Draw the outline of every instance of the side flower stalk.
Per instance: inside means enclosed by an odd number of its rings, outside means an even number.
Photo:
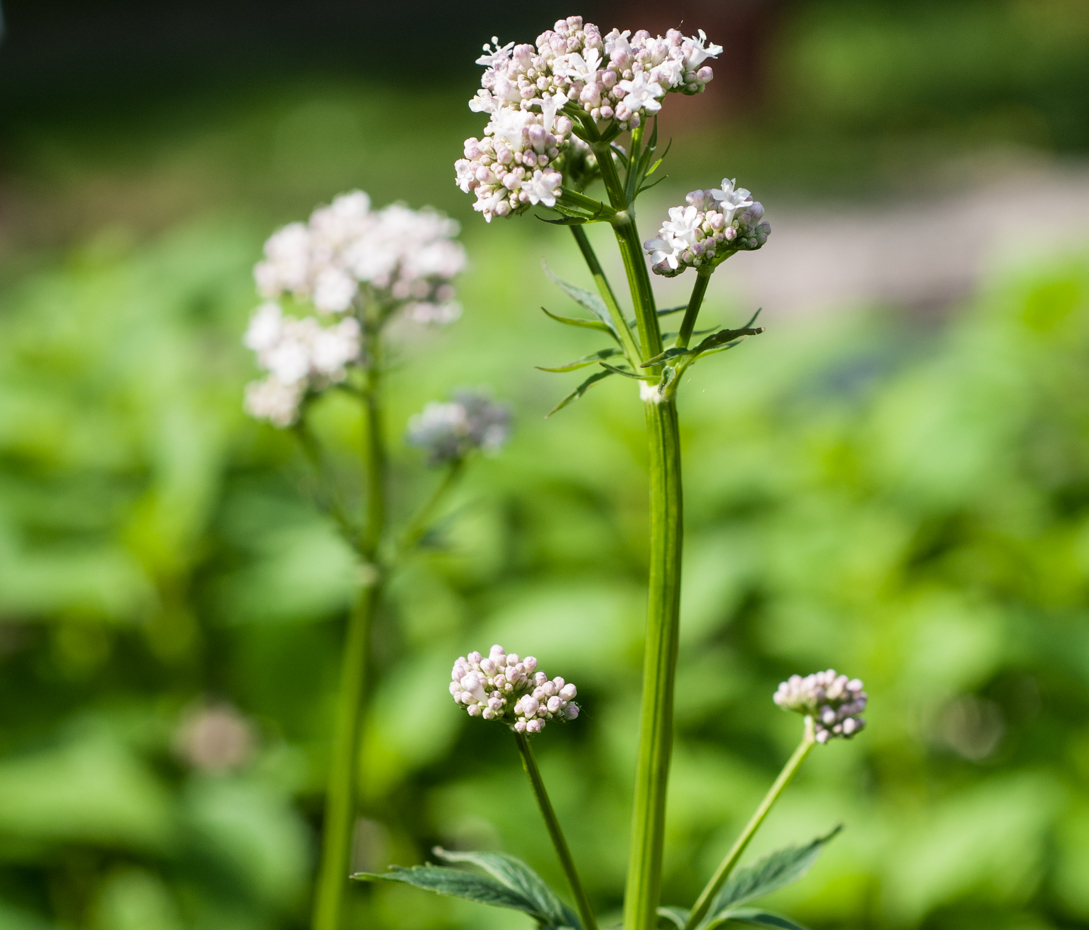
[[[281,428],[293,428],[316,473],[318,502],[327,510],[360,560],[360,590],[349,616],[344,644],[323,828],[320,866],[314,896],[312,930],[341,930],[350,861],[351,837],[358,809],[358,764],[361,721],[365,718],[370,642],[386,579],[434,523],[465,462],[475,451],[495,452],[504,445],[510,429],[510,412],[479,391],[461,390],[446,404],[431,404],[409,424],[408,443],[424,450],[429,465],[446,467],[446,475],[394,542],[389,526],[387,500],[390,453],[386,436],[384,393],[384,339],[387,324],[398,316],[422,325],[446,325],[461,316],[452,281],[465,267],[465,252],[456,240],[457,224],[438,213],[395,204],[373,211],[367,194],[355,190],[314,211],[307,223],[290,223],[271,236],[253,273],[263,302],[253,313],[244,340],[266,377],[247,386],[244,407],[252,416]],[[344,494],[325,465],[325,452],[307,422],[311,406],[324,392],[343,389],[360,401],[363,435],[360,453],[364,503],[358,516],[345,510]]]

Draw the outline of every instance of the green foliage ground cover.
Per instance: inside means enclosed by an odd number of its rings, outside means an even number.
[[[769,700],[781,677],[838,662],[867,681],[872,709],[866,737],[813,760],[750,855],[849,824],[805,887],[783,893],[786,907],[814,927],[1045,927],[1089,924],[1089,733],[1085,730],[1089,551],[1089,264],[1078,256],[997,277],[943,331],[913,331],[879,310],[808,322],[766,316],[767,333],[694,373],[683,400],[690,533],[666,899],[691,899],[792,746],[795,726]],[[252,301],[247,271],[265,230],[209,221],[140,244],[106,234],[0,295],[0,643],[0,927],[287,928],[304,923],[340,630],[354,567],[334,532],[307,504],[307,475],[288,437],[246,421],[238,403],[251,364],[237,341]],[[378,645],[384,675],[366,737],[368,824],[360,831],[359,867],[421,861],[430,845],[501,845],[559,882],[511,746],[485,729],[465,728],[444,687],[451,657],[495,641],[538,655],[580,685],[584,716],[540,745],[542,765],[575,851],[609,866],[587,879],[598,900],[617,903],[623,875],[628,783],[635,738],[644,536],[641,425],[625,384],[606,384],[548,422],[541,417],[575,377],[533,371],[580,355],[579,338],[548,323],[536,305],[570,311],[539,270],[541,256],[569,279],[578,275],[568,249],[524,224],[487,239],[470,230],[465,319],[445,333],[404,333],[392,392],[396,432],[415,409],[453,384],[490,384],[517,407],[518,434],[502,458],[477,463],[441,536],[393,583],[390,630]],[[200,773],[178,759],[177,729],[196,701],[230,701],[254,720],[260,744],[252,762],[229,774]],[[491,926],[494,915],[466,903],[421,900],[394,886],[360,894],[359,908],[387,927]],[[321,421],[347,470],[358,424],[333,398]],[[403,446],[399,492],[435,480]],[[709,309],[724,322],[739,322],[747,309],[721,300]]]

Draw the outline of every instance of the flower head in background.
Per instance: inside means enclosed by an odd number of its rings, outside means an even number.
[[[794,675],[780,685],[773,698],[776,704],[783,708],[813,718],[816,742],[824,743],[833,737],[850,738],[864,727],[865,721],[860,715],[864,712],[868,699],[860,679],[850,679],[831,669],[803,677]]]
[[[299,301],[311,303],[320,314],[344,314],[358,302],[374,302],[388,310],[403,309],[408,317],[426,322],[450,322],[460,314],[451,283],[467,264],[463,247],[454,240],[460,228],[456,222],[431,209],[413,210],[399,203],[372,211],[369,196],[360,190],[338,196],[331,204],[315,209],[307,223],[295,222],[275,232],[266,243],[264,260],[255,265],[254,274],[259,295],[272,301],[289,294]]]
[[[501,646],[494,645],[486,657],[477,651],[458,658],[453,667],[449,691],[456,703],[465,708],[469,716],[506,721],[516,732],[530,734],[540,732],[550,720],[570,720],[578,717],[579,707],[574,702],[577,692],[576,686],[559,677],[552,679],[537,669],[537,660],[530,655],[522,659],[516,654],[507,655]]]
[[[445,403],[433,402],[426,405],[423,411],[410,419],[407,434],[408,443],[427,451],[429,464],[436,465],[462,459],[474,451],[479,450],[489,453],[497,452],[505,443],[509,436],[511,427],[511,414],[508,405],[494,401],[483,391],[461,390],[454,392],[452,401]]]
[[[184,713],[174,737],[174,750],[184,762],[196,770],[211,773],[221,773],[241,769],[251,762],[257,751],[257,734],[253,723],[232,706],[227,704],[193,705]]]
[[[482,138],[469,138],[464,145],[464,157],[455,163],[457,184],[477,197],[474,207],[489,223],[494,216],[509,216],[536,204],[553,207],[566,172],[576,164],[594,165],[586,144],[574,134],[575,124],[563,108],[576,108],[604,129],[615,124],[619,130],[633,129],[661,108],[661,101],[669,92],[700,93],[714,76],[706,61],[720,54],[723,48],[709,44],[702,30],[693,38],[671,29],[663,36],[652,36],[647,30],[602,33],[598,26],[572,15],[538,36],[535,44],[486,45],[477,63],[485,67],[480,89],[469,104],[471,109],[490,116]]]
[[[670,208],[668,220],[663,223],[656,238],[646,241],[643,246],[649,254],[653,271],[660,275],[672,277],[682,273],[686,268],[717,264],[736,251],[758,249],[765,244],[771,231],[770,224],[763,220],[764,210],[763,205],[753,199],[748,189],[736,188],[732,179],[723,179],[721,189],[691,191],[686,197],[687,205]]]
[[[331,204],[317,208],[306,223],[295,222],[275,232],[265,244],[264,259],[254,267],[258,293],[267,300],[254,311],[243,343],[256,353],[258,365],[268,376],[247,386],[244,407],[249,414],[283,428],[294,424],[305,395],[346,379],[349,367],[364,360],[362,319],[374,319],[379,325],[395,312],[421,324],[445,324],[457,319],[462,309],[454,299],[453,279],[467,264],[463,247],[455,239],[459,224],[430,209],[414,210],[398,203],[373,211],[367,193],[356,191],[336,197]],[[316,314],[300,317],[286,316],[279,301],[285,297],[314,306]]]

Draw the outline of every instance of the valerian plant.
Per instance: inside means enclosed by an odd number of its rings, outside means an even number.
[[[861,683],[830,670],[783,683],[774,701],[804,717],[801,743],[692,907],[659,906],[667,790],[672,748],[675,670],[677,661],[683,530],[681,463],[676,394],[688,367],[763,332],[750,321],[734,328],[714,326],[695,342],[697,321],[711,275],[731,256],[763,247],[771,231],[761,204],[732,180],[688,194],[687,203],[671,208],[656,237],[641,242],[636,223],[636,198],[653,185],[664,154],[659,156],[656,115],[670,93],[700,94],[714,75],[709,63],[723,51],[700,31],[697,36],[600,29],[576,16],[559,21],[530,44],[484,45],[482,85],[469,107],[488,116],[482,137],[467,139],[455,178],[488,222],[542,207],[554,212],[547,222],[569,227],[594,283],[594,291],[552,277],[561,290],[590,315],[579,318],[544,311],[557,322],[602,333],[610,341],[575,361],[544,370],[562,372],[591,367],[594,371],[555,407],[559,410],[605,379],[617,377],[638,381],[649,437],[650,565],[642,703],[623,924],[625,930],[654,930],[661,919],[681,930],[707,930],[728,923],[798,929],[795,922],[751,903],[803,875],[836,831],[771,855],[746,868],[736,868],[753,836],[814,746],[858,733],[867,699]],[[597,920],[535,762],[531,742],[549,723],[577,718],[576,686],[540,672],[533,657],[520,658],[495,645],[486,656],[475,652],[456,660],[450,694],[471,715],[510,728],[576,905],[574,912],[524,863],[500,853],[434,851],[442,862],[355,877],[401,883],[528,913],[542,926],[597,930]],[[623,308],[584,232],[591,222],[611,227],[624,265],[633,316]],[[691,269],[696,273],[691,295],[684,306],[658,310],[650,273],[673,278]],[[677,332],[662,333],[662,317],[684,311]],[[451,866],[475,865],[484,875]]]
[[[294,431],[314,471],[317,502],[328,512],[359,559],[359,593],[349,619],[344,646],[312,925],[315,930],[339,929],[350,868],[350,846],[357,805],[360,726],[365,716],[372,627],[387,578],[432,529],[468,458],[478,451],[495,452],[506,442],[510,427],[510,411],[480,391],[459,390],[448,403],[431,403],[408,423],[407,442],[424,450],[429,464],[445,472],[431,494],[395,533],[388,518],[388,475],[390,456],[385,428],[383,381],[387,368],[385,346],[387,325],[399,317],[424,325],[448,324],[461,316],[452,283],[465,264],[465,252],[456,240],[457,224],[433,210],[413,210],[398,203],[373,211],[368,195],[357,190],[315,210],[306,223],[293,223],[277,231],[265,244],[265,257],[254,269],[258,292],[266,301],[255,310],[244,338],[266,376],[246,387],[245,409],[255,417]],[[352,509],[346,502],[352,495],[329,467],[327,454],[308,417],[316,399],[329,390],[342,390],[359,402],[363,415],[361,506]],[[285,304],[303,312],[298,316],[285,313]]]

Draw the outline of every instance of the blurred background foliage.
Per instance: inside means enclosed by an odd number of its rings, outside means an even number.
[[[485,229],[452,184],[451,160],[480,123],[463,105],[474,86],[473,52],[490,35],[530,37],[567,9],[548,3],[506,14],[343,4],[81,4],[6,3],[0,153],[0,920],[2,930],[276,930],[306,926],[344,613],[353,588],[353,561],[309,502],[310,479],[290,436],[245,420],[239,398],[254,369],[238,340],[254,300],[249,270],[269,229],[354,186],[385,202],[434,203],[462,219],[473,266],[461,285],[465,318],[445,332],[400,331],[390,394],[395,513],[404,514],[438,480],[399,439],[408,415],[456,385],[487,384],[516,406],[519,430],[501,458],[476,461],[438,535],[395,579],[376,652],[380,672],[363,754],[365,813],[355,837],[358,868],[420,862],[432,844],[506,849],[561,883],[510,740],[457,714],[444,685],[454,656],[499,641],[579,683],[585,714],[540,741],[541,763],[596,902],[617,911],[623,876],[640,666],[646,530],[642,414],[627,386],[610,382],[552,420],[541,418],[574,379],[532,371],[588,352],[584,337],[551,325],[535,307],[571,310],[540,274],[540,259],[571,280],[584,280],[567,238],[529,218]],[[989,272],[970,300],[924,316],[898,306],[859,306],[805,318],[766,307],[767,334],[696,369],[682,393],[689,531],[666,901],[691,901],[796,741],[798,726],[769,701],[781,677],[834,664],[867,681],[871,726],[859,740],[818,751],[761,835],[754,853],[848,824],[810,878],[774,902],[816,928],[1089,928],[1089,247],[1075,241]],[[708,97],[672,101],[670,179],[643,226],[688,189],[734,173],[767,203],[854,203],[906,195],[935,207],[934,235],[953,235],[941,193],[1020,160],[1075,163],[1089,151],[1089,16],[1082,2],[753,2],[677,8],[589,6],[602,24],[703,25],[730,53]],[[392,887],[356,891],[354,925],[419,930],[520,925],[521,917]],[[316,414],[344,481],[353,481],[359,415],[343,397],[329,397]],[[707,316],[737,322],[753,309],[730,291],[728,265]],[[1037,243],[1049,229],[1013,181],[1007,203]]]

